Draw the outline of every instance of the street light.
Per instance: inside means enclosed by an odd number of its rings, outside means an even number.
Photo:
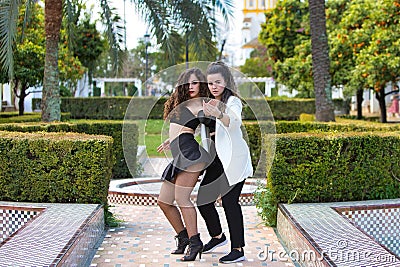
[[[145,61],[145,82],[147,81],[148,77],[148,48],[150,41],[150,36],[147,32],[144,36],[145,50],[145,58],[146,56]]]

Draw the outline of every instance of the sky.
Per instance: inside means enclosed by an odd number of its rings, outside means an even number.
[[[138,14],[135,10],[133,5],[130,0],[115,0],[110,2],[110,6],[115,7],[118,11],[119,15],[124,19],[124,8],[127,33],[126,31],[127,48],[131,49],[137,46],[139,40],[145,35],[148,30],[147,26],[140,18]],[[242,14],[243,5],[243,1],[234,1],[236,5],[233,17],[234,24],[231,31],[224,31],[226,35],[227,40],[224,51],[230,55],[238,57],[241,56],[237,52],[241,45],[241,30],[243,18],[243,12]],[[94,17],[96,14],[100,9],[100,5],[94,0],[87,0],[88,4],[94,4]],[[231,63],[233,64],[240,58],[233,58]]]

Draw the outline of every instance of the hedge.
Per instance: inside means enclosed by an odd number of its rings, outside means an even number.
[[[252,159],[253,168],[259,171],[254,175],[257,177],[265,177],[265,167],[260,166],[256,168],[260,161],[261,151],[262,142],[261,141],[261,132],[272,134],[276,133],[278,134],[299,132],[357,132],[380,131],[400,131],[400,125],[392,124],[373,123],[371,122],[357,121],[346,119],[338,119],[338,122],[311,122],[289,121],[266,122],[264,121],[259,122],[253,121],[245,121],[244,124]],[[261,162],[266,159],[262,158]]]
[[[158,119],[162,118],[165,98],[147,97],[88,97],[83,97],[79,98],[75,97],[61,97],[61,111],[71,113],[71,118],[76,119],[96,119],[119,120],[124,120],[128,106],[130,107],[128,115],[130,119],[148,119],[146,118]]]
[[[128,178],[136,174],[136,157],[138,141],[138,128],[137,123],[125,121],[104,121],[98,120],[96,121],[80,121],[52,123],[28,123],[0,124],[0,130],[5,131],[28,132],[36,132],[40,131],[49,132],[68,132],[83,133],[95,135],[105,135],[110,136],[114,139],[113,149],[113,153],[116,160],[115,164],[113,167],[112,178]],[[125,128],[130,130],[124,132],[125,144],[122,144],[124,122],[125,124]],[[129,154],[129,162],[126,162],[124,152]]]
[[[41,113],[35,112],[28,112],[23,114],[25,115],[19,115],[19,113],[14,111],[12,112],[1,112],[0,115],[0,124],[7,123],[28,122],[42,122]],[[66,121],[70,119],[70,114],[68,113],[62,113],[61,116],[61,121]]]
[[[262,209],[261,215],[268,225],[276,225],[276,203],[311,202],[354,201],[376,199],[400,198],[400,132],[383,132],[311,133],[292,133],[278,134],[276,140],[276,151],[272,167],[267,178],[267,186],[256,193],[257,206]]]
[[[112,144],[112,138],[105,136],[97,136],[73,133],[48,133],[42,132],[30,133],[8,132],[0,131],[0,175],[0,201],[16,201],[58,203],[98,203],[103,204],[107,203],[108,188],[111,177],[114,160]]]
[[[104,119],[121,120],[127,117],[131,119],[162,119],[164,104],[167,98],[147,97],[87,97],[83,98],[69,97],[61,97],[61,111],[71,113],[71,118],[78,119]],[[303,99],[289,98],[285,99],[279,98],[268,98],[266,99],[244,99],[243,116],[245,120],[254,120],[255,118],[253,111],[264,110],[266,100],[275,120],[297,120],[302,113],[315,114],[315,99]],[[346,103],[344,100],[334,100],[335,109],[342,110]],[[258,114],[260,119],[270,119],[271,112],[266,112],[265,116]],[[128,114],[125,113],[128,108]]]

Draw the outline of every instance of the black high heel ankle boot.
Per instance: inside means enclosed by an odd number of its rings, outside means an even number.
[[[189,244],[189,239],[188,234],[186,229],[184,229],[175,236],[175,238],[177,241],[177,249],[171,252],[171,254],[184,254],[186,248]]]
[[[181,258],[181,261],[194,261],[196,258],[198,253],[199,255],[199,259],[201,259],[201,256],[203,248],[203,244],[201,240],[200,239],[200,235],[198,232],[198,234],[191,237],[190,236],[189,243],[189,247],[187,251],[185,256]]]

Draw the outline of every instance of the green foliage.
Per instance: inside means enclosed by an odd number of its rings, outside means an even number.
[[[167,98],[145,97],[93,97],[89,98],[62,98],[61,111],[71,113],[71,118],[80,119],[114,119],[118,120],[126,118],[133,119],[162,119],[164,104]],[[268,98],[267,101],[275,120],[297,120],[301,113],[315,113],[315,99],[277,98]],[[249,105],[244,105],[243,112],[243,118],[246,120],[255,120],[254,112],[250,108],[250,106],[256,110],[259,106],[261,111],[265,104],[265,100],[249,99],[243,99]],[[343,100],[339,100],[335,101],[336,110],[343,110]],[[271,119],[269,113],[264,116],[259,113],[261,120]]]
[[[344,92],[346,96],[352,95],[359,89],[368,89],[373,88],[377,91],[382,91],[387,83],[395,81],[400,74],[400,47],[399,43],[400,37],[398,30],[400,5],[399,1],[388,1],[358,0],[352,1],[338,0],[326,1],[326,10],[328,41],[330,48],[330,70],[333,86],[344,86]],[[266,22],[262,27],[259,37],[261,43],[265,45],[269,54],[274,61],[274,77],[278,83],[284,84],[290,90],[295,89],[300,92],[299,97],[313,97],[311,50],[308,22],[309,16],[306,1],[285,0],[279,1],[276,8],[266,12]]]
[[[40,122],[41,120],[41,114],[35,113],[27,113],[21,116],[19,116],[17,112],[12,112],[7,113],[1,113],[0,120],[0,124],[6,123],[25,122]]]
[[[304,40],[301,44],[297,45],[294,49],[295,53],[293,57],[287,58],[283,61],[279,61],[274,65],[275,73],[275,78],[277,82],[285,85],[290,93],[294,90],[299,91],[297,97],[304,98],[311,98],[315,97],[312,70],[311,40]]]
[[[244,123],[252,160],[252,165],[256,170],[260,160],[261,162],[263,160],[261,152],[262,145],[261,140],[261,132],[266,133],[272,133],[283,134],[288,133],[315,132],[319,133],[324,132],[350,132],[389,131],[400,131],[400,126],[396,125],[392,125],[363,121],[356,121],[349,119],[344,119],[338,118],[336,123],[331,122],[327,123],[323,122],[307,121],[303,122],[299,121],[280,121],[272,122],[260,121],[256,122],[252,121],[247,121]],[[259,169],[260,173],[255,173],[255,177],[264,177],[263,169]]]
[[[58,60],[59,78],[61,82],[64,89],[68,89],[72,94],[76,88],[77,81],[82,78],[87,69],[83,66],[78,57],[74,56],[72,51],[69,50],[67,41],[63,41],[59,43]],[[61,30],[61,35],[64,40],[66,35],[66,30]]]
[[[72,132],[99,135],[105,135],[113,138],[113,154],[116,161],[113,166],[112,173],[112,178],[125,178],[135,176],[136,164],[136,157],[138,141],[138,128],[136,124],[127,122],[124,125],[122,121],[86,121],[79,121],[60,123],[40,123],[42,124],[34,123],[28,123],[24,124],[16,123],[0,124],[0,130],[6,131],[23,132]],[[126,162],[124,154],[128,148],[130,156]],[[130,132],[123,134],[123,127],[127,127]],[[8,119],[8,123],[13,120],[18,120],[18,117]],[[123,136],[126,140],[123,146]]]
[[[271,188],[266,187],[266,185],[262,183],[260,183],[254,193],[254,198],[255,206],[256,206],[258,210],[257,211],[258,214],[265,223],[269,226],[275,226],[274,221],[276,221],[277,212],[277,208],[276,208],[278,204],[273,195],[270,189]]]
[[[115,214],[111,212],[109,208],[113,206],[107,205],[107,208],[105,208],[104,213],[105,219],[105,223],[107,227],[119,227],[124,220],[119,218],[115,216]]]
[[[108,188],[114,161],[112,150],[112,141],[110,137],[68,133],[20,133],[0,132],[0,144],[2,156],[0,160],[0,195],[2,201],[18,201],[60,203],[98,203],[103,204],[107,202]]]
[[[125,118],[134,119],[161,118],[163,113],[165,98],[147,97],[102,97],[80,98],[71,97],[73,98],[62,98],[61,108],[62,112],[71,112],[71,118],[78,119],[104,119],[121,120]]]
[[[261,189],[256,201],[260,206],[261,212],[269,225],[274,225],[276,221],[276,203],[283,203],[352,201],[361,200],[395,198],[400,197],[400,182],[395,178],[400,176],[400,166],[397,159],[400,155],[400,136],[397,128],[397,132],[332,132],[310,133],[312,132],[278,134],[276,141],[276,151],[273,165],[268,175],[268,182],[265,189]],[[368,130],[367,126],[364,130]]]
[[[73,50],[74,56],[78,57],[83,66],[84,66],[90,70],[93,70],[95,61],[97,60],[99,56],[105,49],[105,44],[101,37],[100,33],[97,31],[95,23],[91,23],[90,20],[89,14],[86,14],[85,18],[78,23],[76,32],[74,38],[74,45]]]
[[[279,98],[268,98],[267,101],[275,120],[297,120],[301,113],[315,113],[315,100],[313,99]],[[263,104],[264,106],[266,102],[255,99],[245,99],[246,105],[245,104],[242,112],[244,119],[251,120],[255,119],[253,112],[250,107],[256,110],[258,109],[262,110]],[[267,117],[272,114],[265,114],[265,117],[261,116],[257,119],[262,120],[272,119]]]
[[[272,66],[273,62],[272,61],[268,56],[267,51],[265,47],[261,46],[257,48],[251,53],[251,57],[247,59],[246,60],[245,64],[240,67],[240,71],[250,77],[271,77],[272,75]]]
[[[307,1],[287,0],[278,1],[276,7],[273,9],[266,11],[265,15],[266,17],[266,23],[261,25],[262,29],[259,35],[260,42],[267,47],[267,51],[274,62],[283,61],[287,58],[293,57],[295,53],[294,48],[304,40],[308,40],[310,33],[308,19],[308,6]]]
[[[313,122],[311,121],[316,121],[315,119],[315,115],[313,114],[307,114],[304,113],[300,114],[300,116],[299,121],[302,122],[309,121]]]
[[[356,62],[357,66],[354,70],[353,75],[362,82],[365,88],[373,88],[378,91],[385,87],[386,83],[397,80],[399,75],[400,62],[400,34],[398,30],[399,24],[400,1],[372,1],[371,6],[372,9],[369,17],[364,21],[360,30],[367,39],[362,42],[357,44],[361,49],[356,55]]]

